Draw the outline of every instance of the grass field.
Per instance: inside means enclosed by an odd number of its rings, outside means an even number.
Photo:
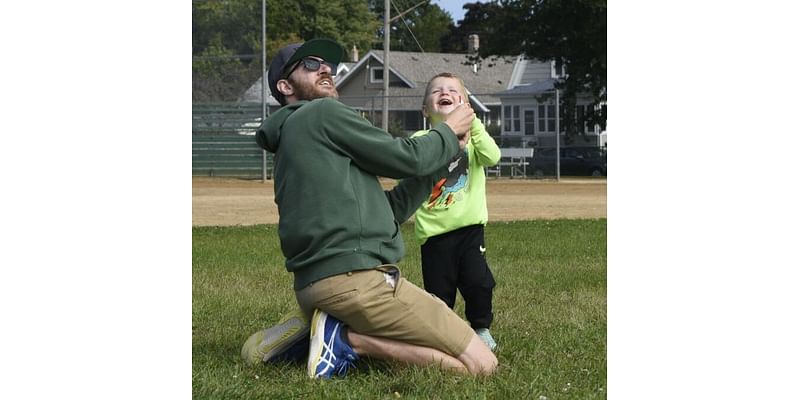
[[[440,371],[375,361],[362,363],[363,367],[342,379],[312,381],[305,376],[305,365],[289,364],[248,367],[240,359],[240,347],[250,334],[274,323],[294,305],[291,277],[284,269],[275,224],[244,227],[194,227],[192,245],[192,398],[245,399],[390,399],[403,398],[436,399],[606,399],[606,219],[582,219],[577,220],[540,220],[488,224],[486,231],[487,257],[497,282],[494,294],[495,320],[491,330],[498,343],[499,371],[490,378],[461,377]],[[400,264],[404,277],[422,287],[419,252],[410,224],[404,224],[403,231],[408,253]],[[463,304],[460,297],[455,310],[463,317]]]

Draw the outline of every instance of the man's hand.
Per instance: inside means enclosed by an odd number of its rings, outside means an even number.
[[[470,132],[468,130],[467,133],[460,137],[459,138],[459,145],[460,151],[464,149],[471,138]]]
[[[469,104],[463,104],[458,106],[446,116],[443,122],[447,124],[459,139],[461,149],[469,140],[469,133],[472,122],[475,117],[475,114]]]

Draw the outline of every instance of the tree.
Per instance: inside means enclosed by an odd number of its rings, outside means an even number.
[[[255,0],[194,0],[192,4],[193,90],[193,101],[233,101],[250,85],[261,76],[262,24],[262,2]],[[378,23],[375,16],[362,0],[267,0],[266,26],[267,57],[270,61],[277,50],[288,44],[320,37],[331,38],[341,43],[349,53],[353,45],[361,49],[369,48]]]
[[[393,31],[392,44],[393,48],[400,51],[420,51],[420,45],[423,52],[440,52],[442,39],[449,34],[454,25],[449,14],[442,10],[438,5],[428,4],[419,7],[410,12],[397,21],[395,30]]]
[[[494,54],[524,54],[528,57],[544,61],[554,60],[564,65],[568,75],[556,83],[556,87],[562,91],[561,115],[562,129],[567,135],[567,139],[579,131],[575,108],[578,94],[585,93],[591,94],[592,104],[599,110],[588,116],[589,123],[596,123],[605,128],[606,118],[605,103],[607,96],[606,78],[607,54],[607,11],[606,0],[502,0],[489,4],[468,4],[469,10],[460,28],[467,29],[466,24],[475,24],[468,28],[475,29],[481,36],[480,56],[484,57]]]
[[[442,48],[444,52],[461,53],[467,53],[467,40],[470,34],[478,34],[482,40],[481,46],[485,48],[482,54],[490,54],[497,55],[502,54],[489,49],[492,45],[484,40],[492,37],[496,37],[498,16],[503,11],[501,6],[495,2],[489,3],[479,3],[465,3],[464,8],[468,10],[459,24],[451,30],[451,34],[444,38]]]
[[[394,19],[399,13],[412,9],[390,24],[390,50],[417,52],[421,51],[428,52],[441,52],[443,39],[447,37],[454,28],[452,17],[437,5],[429,3],[420,5],[420,0],[393,0],[390,18]],[[370,0],[370,8],[378,17],[379,23],[373,48],[383,50],[383,34],[384,0]]]
[[[307,40],[317,37],[325,37],[337,40],[349,53],[353,46],[361,50],[371,48],[374,33],[377,29],[379,24],[375,14],[371,12],[364,0],[302,0],[294,3],[298,3],[303,11],[301,21],[302,28],[300,32],[303,39]]]

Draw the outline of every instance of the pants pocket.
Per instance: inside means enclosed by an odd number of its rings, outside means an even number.
[[[348,301],[352,299],[358,295],[358,289],[353,289],[348,291],[336,294],[316,301],[317,307],[321,309],[332,308],[336,308],[336,306]]]

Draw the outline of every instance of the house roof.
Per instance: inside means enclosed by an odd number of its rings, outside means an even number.
[[[446,53],[427,53],[392,51],[390,55],[390,70],[406,87],[391,86],[390,91],[392,98],[392,109],[420,110],[425,88],[431,77],[442,72],[451,72],[461,77],[464,82],[471,101],[477,108],[487,111],[486,106],[501,104],[500,97],[528,96],[541,94],[553,89],[556,80],[552,79],[525,84],[521,74],[534,65],[520,56],[491,56],[481,61],[474,67],[466,54]],[[346,85],[352,76],[356,76],[358,71],[364,68],[370,58],[383,65],[383,52],[379,50],[371,50],[356,63],[341,63],[335,80],[337,88]],[[358,98],[348,97],[349,104],[362,109],[380,108],[382,99],[369,96]],[[239,102],[261,102],[261,77],[239,98]],[[279,106],[267,87],[268,105]]]
[[[482,60],[474,67],[466,54],[440,53],[425,53],[392,51],[389,56],[389,70],[408,86],[404,87],[390,87],[394,109],[419,109],[427,82],[435,75],[442,72],[451,72],[461,77],[474,104],[483,105],[499,105],[500,101],[494,94],[508,87],[514,65],[519,57],[499,56],[492,56]],[[383,52],[379,50],[370,50],[357,64],[352,67],[350,72],[337,82],[337,86],[346,85],[350,76],[355,76],[357,70],[365,67],[367,60],[372,58],[383,65]],[[372,99],[365,99],[365,104],[371,103]],[[395,96],[408,96],[397,99]]]
[[[238,102],[249,103],[261,103],[262,95],[262,78],[260,77],[239,97]],[[267,104],[271,106],[280,106],[279,102],[271,95],[270,87],[269,89],[268,85],[265,89],[268,96],[267,100]]]
[[[554,89],[555,79],[549,79],[528,84],[519,85],[507,90],[495,93],[500,97],[526,96],[539,95]]]

